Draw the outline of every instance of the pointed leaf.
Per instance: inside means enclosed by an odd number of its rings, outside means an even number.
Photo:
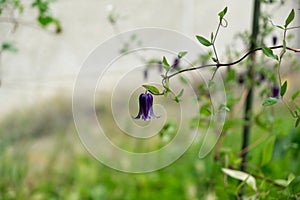
[[[151,93],[154,94],[159,94],[159,92],[158,88],[154,87],[156,86],[146,85],[141,85]]]
[[[293,101],[299,96],[300,92],[300,91],[296,91],[292,96],[292,101]]]
[[[284,28],[282,26],[278,25],[275,26],[278,28],[284,30]]]
[[[269,138],[265,145],[263,149],[262,154],[261,166],[263,166],[267,164],[271,161],[273,153],[273,149],[276,137],[275,136],[271,136],[273,137]]]
[[[179,77],[179,78],[182,83],[184,84],[188,84],[188,81],[182,76]]]
[[[266,106],[270,106],[277,103],[279,100],[278,98],[273,97],[269,97],[269,98],[265,100],[265,102],[261,105]]]
[[[222,11],[218,13],[218,14],[221,20],[223,17],[224,17],[227,12],[227,7],[225,7]]]
[[[210,40],[211,38],[211,43],[213,43],[214,38],[214,34],[215,33],[211,32],[211,36]]]
[[[207,47],[212,45],[212,43],[203,37],[198,35],[196,37],[201,44],[205,46],[207,46]]]
[[[286,92],[287,88],[287,81],[285,81],[282,85],[280,91],[280,95],[283,97]]]
[[[300,117],[298,117],[295,123],[295,127],[299,127],[298,126],[300,122]]]
[[[164,68],[167,70],[171,69],[170,68],[170,66],[165,56],[164,55],[162,63]]]
[[[293,20],[295,15],[294,10],[293,8],[290,13],[285,22],[285,29]]]
[[[17,52],[18,51],[14,44],[15,43],[9,42],[3,42],[2,45],[1,49],[4,51]]]
[[[222,168],[222,171],[226,174],[232,177],[233,178],[246,182],[254,191],[257,191],[256,182],[255,178],[251,175],[247,173],[241,171],[229,169],[227,168]]]
[[[185,56],[188,52],[187,51],[183,51],[178,53],[178,58],[180,59]]]
[[[300,192],[300,176],[298,176],[294,178],[289,184],[287,189],[289,190],[291,194],[295,194],[295,195]]]
[[[181,101],[176,95],[174,98],[174,100],[177,104],[178,103]]]
[[[278,60],[278,56],[273,53],[272,49],[271,49],[267,47],[262,47],[262,50],[264,54],[268,57],[273,58],[273,59]]]
[[[214,61],[213,62],[217,63],[219,61],[214,57],[210,58]]]
[[[184,89],[181,89],[181,90],[177,96],[178,98],[182,97],[183,93],[184,93]]]

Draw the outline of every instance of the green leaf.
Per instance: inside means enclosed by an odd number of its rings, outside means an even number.
[[[179,78],[182,83],[184,84],[188,84],[188,81],[182,76],[179,77]]]
[[[299,127],[298,126],[300,122],[300,117],[298,117],[295,123],[295,127]]]
[[[225,104],[221,104],[219,110],[223,110],[229,112],[230,112],[230,108],[228,108]]]
[[[199,113],[202,115],[206,116],[210,116],[212,113],[210,109],[210,105],[203,105],[200,109]]]
[[[265,106],[270,106],[277,103],[279,100],[278,98],[273,97],[269,97],[269,99],[268,97],[262,105]]]
[[[17,52],[18,51],[14,44],[11,42],[3,42],[2,45],[2,47],[1,47],[3,51]]]
[[[285,27],[286,29],[288,25],[293,21],[295,14],[294,9],[292,9],[290,13],[285,22]]]
[[[217,63],[219,61],[214,57],[210,58],[214,61],[213,62]]]
[[[218,13],[218,15],[220,18],[220,20],[224,17],[227,12],[227,7],[225,7],[222,11]]]
[[[300,176],[298,176],[294,178],[289,184],[287,190],[289,190],[289,193],[295,195],[300,192]]]
[[[177,96],[174,97],[174,99],[178,104],[181,100],[180,99],[180,97],[183,95],[184,89],[182,89]]]
[[[297,110],[296,110],[292,111],[292,113],[293,117],[297,118],[299,115],[299,114]]]
[[[42,27],[45,27],[51,23],[53,23],[54,19],[52,17],[48,16],[39,16],[38,19],[38,21]]]
[[[271,138],[269,138],[265,145],[263,149],[262,154],[261,166],[263,166],[267,164],[271,161],[273,153],[273,150],[275,142],[276,137],[275,136],[271,136]]]
[[[196,37],[201,44],[205,46],[207,46],[207,47],[212,45],[212,43],[203,37],[198,35]]]
[[[178,103],[181,101],[176,95],[174,98],[174,100],[177,104]]]
[[[214,38],[214,34],[215,33],[211,32],[211,36],[210,40],[211,38],[211,43],[213,43]]]
[[[112,24],[114,24],[116,21],[115,16],[113,14],[109,14],[111,15],[108,15],[108,21]]]
[[[137,39],[137,35],[136,34],[132,34],[130,37],[131,40],[133,41]]]
[[[146,85],[141,85],[151,93],[154,94],[159,94],[159,92],[158,88],[154,87],[156,86]]]
[[[165,56],[163,58],[162,64],[164,68],[168,71],[170,68],[170,66]]]
[[[188,52],[187,51],[183,51],[178,53],[178,58],[180,59],[184,57]]]
[[[289,185],[295,178],[295,175],[292,173],[291,172],[288,176],[288,180],[287,181]]]
[[[276,25],[277,28],[284,30],[284,27],[280,26],[281,25]]]
[[[226,174],[232,177],[233,178],[246,182],[254,191],[257,191],[256,183],[256,179],[251,175],[247,173],[241,171],[229,169],[227,168],[222,168],[222,171]]]
[[[262,50],[264,54],[268,57],[272,58],[276,60],[278,60],[278,56],[274,54],[272,50],[270,48],[266,47],[262,47]]]
[[[274,182],[282,186],[287,187],[288,185],[288,181],[284,179],[275,179]]]
[[[184,89],[181,89],[181,90],[177,96],[178,98],[182,97],[183,93],[184,93]]]
[[[285,81],[282,85],[280,91],[280,95],[283,97],[286,92],[287,88],[287,81]]]
[[[292,101],[293,101],[299,96],[300,92],[300,91],[296,91],[292,96],[291,99],[292,97]]]

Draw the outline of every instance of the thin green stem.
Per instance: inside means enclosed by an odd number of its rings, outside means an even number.
[[[220,19],[219,25],[218,23],[217,29],[215,33],[215,35],[212,41],[212,45],[213,49],[216,59],[217,63],[219,63],[219,60],[215,45],[215,42],[220,28],[221,24],[222,21]]]
[[[263,47],[259,47],[248,51],[246,54],[237,60],[229,63],[222,63],[216,64],[218,63],[212,64],[208,64],[190,68],[188,68],[181,70],[169,75],[165,76],[162,80],[162,84],[165,89],[165,81],[168,79],[168,80],[182,73],[192,71],[198,70],[203,68],[212,67],[227,67],[235,65],[241,62],[249,56],[257,51],[261,51]],[[287,50],[292,51],[296,53],[300,53],[300,49],[290,48],[292,47],[286,47]],[[282,45],[277,45],[279,46],[273,46],[267,48],[274,49],[279,49],[285,47]],[[162,91],[164,92],[157,94],[153,94],[156,95],[164,95],[166,91],[167,90]]]
[[[171,78],[179,74],[190,71],[198,70],[204,68],[211,67],[215,67],[220,66],[218,67],[230,66],[235,65],[239,63],[245,59],[250,55],[258,51],[262,50],[262,47],[260,47],[249,51],[243,56],[237,60],[233,62],[227,63],[212,64],[202,65],[197,67],[187,68],[176,72],[168,76],[167,78]],[[295,49],[290,47],[286,47],[286,49],[297,53],[300,53],[300,49]],[[280,46],[275,46],[269,47],[267,48],[274,49],[278,49],[283,48],[283,45],[278,45]]]

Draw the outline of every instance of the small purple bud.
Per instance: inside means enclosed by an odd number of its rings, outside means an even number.
[[[159,61],[158,64],[159,73],[160,72],[164,71],[163,70],[162,61]]]
[[[144,79],[147,80],[148,78],[148,69],[146,69],[143,71]]]
[[[277,43],[277,36],[273,36],[272,39],[273,45],[274,47]]]
[[[278,98],[279,96],[280,89],[278,85],[274,85],[276,86],[273,86],[272,91],[272,97],[274,97]]]
[[[238,82],[241,86],[244,82],[245,80],[244,74],[240,74],[238,77]]]
[[[151,117],[154,118],[159,118],[159,116],[156,116],[153,111],[153,98],[152,94],[148,93],[146,94],[142,93],[139,97],[139,111],[138,115],[133,119],[138,119],[142,118],[142,120],[147,121],[151,119]]]
[[[172,66],[173,69],[177,68],[179,66],[180,60],[179,58],[175,58],[174,61],[173,65]]]
[[[264,81],[265,80],[265,76],[264,73],[260,73],[259,76],[259,81]]]

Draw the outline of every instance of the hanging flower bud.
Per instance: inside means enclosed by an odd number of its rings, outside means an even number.
[[[144,79],[145,80],[149,79],[148,78],[148,69],[147,68],[143,71]]]
[[[180,62],[179,58],[176,58],[175,57],[174,62],[172,66],[173,70],[174,69],[178,67]]]
[[[240,74],[238,77],[238,82],[241,86],[244,82],[245,80],[244,74]]]
[[[153,111],[153,98],[152,94],[149,93],[145,94],[144,93],[139,96],[139,112],[137,116],[133,119],[138,119],[142,118],[142,120],[146,121],[151,119],[151,117],[154,118],[159,118],[159,116],[156,116]]]
[[[261,72],[259,75],[259,81],[261,81],[261,82],[265,80],[266,78],[265,79],[265,74]]]
[[[163,70],[162,61],[159,61],[158,64],[158,68],[159,72],[162,72]]]
[[[274,47],[277,43],[277,36],[273,36],[272,39],[273,45]]]
[[[280,89],[278,85],[274,85],[276,86],[273,86],[272,91],[272,97],[278,98],[279,96]]]

